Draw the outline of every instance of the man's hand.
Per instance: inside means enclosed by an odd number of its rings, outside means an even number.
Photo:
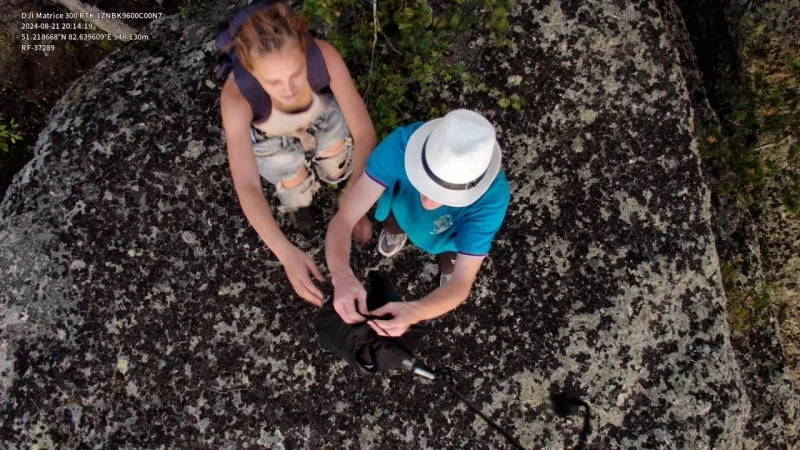
[[[367,293],[363,286],[355,277],[352,273],[346,273],[333,280],[334,284],[334,295],[333,306],[345,323],[352,324],[362,322],[366,320],[359,312],[363,314],[367,313],[366,301]]]
[[[283,256],[280,259],[288,278],[292,286],[299,297],[321,308],[323,301],[323,295],[311,279],[309,273],[313,274],[316,279],[322,282],[325,280],[319,269],[310,256],[291,244]]]
[[[387,320],[374,320],[367,322],[378,335],[389,337],[399,337],[403,335],[409,327],[420,321],[417,317],[418,308],[416,302],[390,302],[378,309],[370,312],[371,315],[376,316],[390,315],[394,317]]]
[[[353,231],[353,236],[356,242],[361,245],[365,245],[369,243],[371,239],[373,230],[372,224],[368,217],[365,214],[355,225]]]

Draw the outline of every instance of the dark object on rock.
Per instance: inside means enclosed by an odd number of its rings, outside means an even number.
[[[404,360],[411,360],[413,352],[421,342],[424,334],[422,327],[417,325],[410,327],[402,337],[396,338],[381,337],[366,323],[352,325],[345,323],[334,309],[332,300],[323,306],[317,317],[316,328],[321,344],[335,355],[345,360],[361,374],[372,374],[401,367]],[[391,301],[399,301],[397,296],[390,288],[383,276],[374,270],[369,275],[369,287],[367,299],[367,309],[372,312]],[[378,319],[379,317],[365,316],[369,319]]]
[[[552,408],[554,413],[560,417],[566,417],[579,414],[580,408],[584,406],[586,410],[584,418],[584,422],[576,449],[580,450],[585,448],[588,436],[591,431],[590,416],[591,414],[589,405],[574,394],[567,392],[562,392],[557,394],[552,394],[550,398]]]
[[[290,220],[301,233],[308,234],[314,230],[314,219],[312,210],[312,206],[308,206],[297,209],[298,210],[287,213]]]

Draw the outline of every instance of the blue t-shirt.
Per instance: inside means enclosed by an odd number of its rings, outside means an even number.
[[[500,171],[488,190],[474,204],[458,208],[444,205],[434,210],[426,210],[422,205],[419,192],[413,186],[406,175],[404,162],[406,145],[410,137],[425,122],[418,122],[395,130],[378,145],[368,160],[365,171],[368,177],[385,188],[377,204],[376,220],[384,222],[391,210],[399,225],[414,244],[426,252],[437,254],[451,251],[474,256],[484,256],[488,254],[494,236],[502,224],[510,198],[509,186],[504,173]]]

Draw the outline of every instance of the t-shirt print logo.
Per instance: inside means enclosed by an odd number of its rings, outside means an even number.
[[[440,234],[452,227],[453,223],[452,217],[449,215],[444,215],[439,218],[433,222],[434,229],[429,233],[432,235]]]

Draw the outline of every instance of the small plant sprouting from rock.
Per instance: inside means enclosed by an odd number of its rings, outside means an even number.
[[[790,147],[788,155],[788,164],[791,178],[784,190],[784,197],[786,201],[788,209],[795,214],[800,214],[800,143],[795,143]]]
[[[9,150],[9,143],[12,145],[22,140],[22,135],[16,130],[19,128],[19,124],[13,118],[6,124],[4,117],[0,115],[0,151],[6,154]]]
[[[742,278],[742,274],[739,267],[730,262],[724,262],[721,266],[723,284],[727,298],[727,313],[730,326],[733,330],[746,333],[756,331],[767,325],[771,316],[770,305],[770,293],[776,287],[769,284],[757,288],[750,286]]]

